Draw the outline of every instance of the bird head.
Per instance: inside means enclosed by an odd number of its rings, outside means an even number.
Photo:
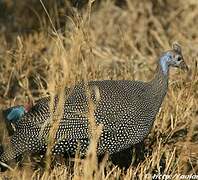
[[[23,116],[26,111],[24,107],[25,106],[19,105],[17,106],[15,106],[7,109],[3,111],[4,116],[7,121],[10,122],[15,123]]]
[[[160,63],[162,70],[165,74],[167,74],[169,70],[169,67],[175,67],[180,68],[184,70],[188,70],[188,67],[184,60],[182,53],[182,51],[180,45],[176,43],[173,43],[172,48],[171,50],[165,52],[160,58]]]

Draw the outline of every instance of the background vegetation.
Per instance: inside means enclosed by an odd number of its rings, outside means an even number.
[[[14,166],[11,170],[1,173],[0,178],[5,179],[5,177],[16,179],[104,179],[150,179],[153,174],[163,173],[172,176],[172,179],[178,179],[175,174],[198,174],[198,76],[198,29],[198,0],[192,0],[185,1],[179,0],[147,0],[107,1],[103,0],[92,2],[74,0],[70,1],[65,0],[51,1],[39,1],[1,0],[0,6],[0,110],[18,104],[26,104],[50,93],[55,92],[63,86],[70,86],[81,80],[112,79],[135,79],[147,81],[152,78],[155,71],[156,62],[161,52],[170,48],[172,42],[177,41],[182,45],[183,54],[190,69],[188,73],[178,70],[171,70],[169,90],[162,107],[149,136],[144,141],[143,158],[133,158],[133,164],[125,171],[105,159],[98,166],[95,155],[82,160],[77,157],[74,160],[74,168],[63,164],[57,166],[49,171],[40,167],[35,170],[29,161],[21,167]],[[6,145],[8,137],[1,117],[1,142]],[[90,151],[94,152],[94,143],[92,147]],[[138,155],[139,151],[133,154]]]

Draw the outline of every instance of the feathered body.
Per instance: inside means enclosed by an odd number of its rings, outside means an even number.
[[[150,82],[146,82],[125,80],[113,80],[91,81],[86,85],[82,82],[70,89],[65,89],[65,96],[63,108],[64,111],[55,138],[56,138],[53,150],[53,154],[75,154],[78,144],[80,145],[80,152],[83,156],[85,154],[90,141],[89,126],[89,121],[87,117],[87,113],[89,109],[89,99],[87,89],[90,93],[91,99],[95,106],[94,115],[97,125],[102,124],[103,126],[102,133],[99,139],[97,151],[98,155],[108,152],[111,154],[118,152],[131,146],[143,140],[148,134],[150,130],[161,105],[166,94],[168,86],[168,71],[169,65],[165,63],[171,62],[173,55],[178,54],[181,56],[181,51],[173,49],[171,52],[172,56],[170,58],[170,52],[166,53],[160,58],[156,74]],[[46,136],[48,133],[50,128],[49,124],[44,128],[42,136],[40,132],[43,125],[45,123],[49,120],[51,115],[50,106],[50,96],[39,100],[36,105],[31,108],[29,112],[25,114],[16,124],[16,131],[11,139],[10,149],[3,153],[0,158],[4,162],[14,158],[20,154],[27,151],[33,152],[37,152],[45,150],[47,145]],[[58,99],[56,96],[54,100],[55,104],[55,112]]]

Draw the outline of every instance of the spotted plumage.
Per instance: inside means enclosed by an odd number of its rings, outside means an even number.
[[[52,150],[53,154],[74,154],[80,145],[80,154],[85,156],[88,145],[90,144],[89,121],[86,113],[89,111],[89,91],[91,99],[95,106],[94,115],[96,124],[102,124],[103,126],[102,133],[99,139],[97,150],[98,155],[108,152],[111,154],[118,152],[142,141],[148,134],[165,96],[168,88],[168,73],[170,65],[183,68],[187,68],[182,56],[181,49],[177,44],[174,44],[173,49],[164,53],[159,59],[157,71],[154,77],[151,81],[147,82],[124,80],[113,80],[91,81],[86,84],[82,82],[69,89],[65,89],[63,109],[63,112],[57,132],[55,136],[55,144]],[[45,150],[47,146],[47,138],[50,128],[50,122],[49,120],[52,114],[51,112],[56,112],[57,103],[60,97],[55,97],[54,102],[54,107],[50,111],[50,97],[40,99],[27,113],[22,116],[20,120],[15,123],[16,129],[11,139],[11,144],[8,150],[6,150],[0,157],[0,161],[6,162],[27,151],[32,152],[37,152]],[[47,124],[43,130],[42,128],[44,124]]]

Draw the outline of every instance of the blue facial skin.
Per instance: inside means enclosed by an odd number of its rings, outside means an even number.
[[[169,52],[166,53],[162,56],[161,56],[160,60],[160,64],[163,72],[165,76],[166,74],[167,76],[169,69],[169,65],[172,60],[172,54]]]
[[[20,120],[20,118],[24,115],[25,111],[25,108],[22,106],[16,106],[12,107],[4,111],[4,113],[7,121],[8,120],[10,122],[15,123]]]

